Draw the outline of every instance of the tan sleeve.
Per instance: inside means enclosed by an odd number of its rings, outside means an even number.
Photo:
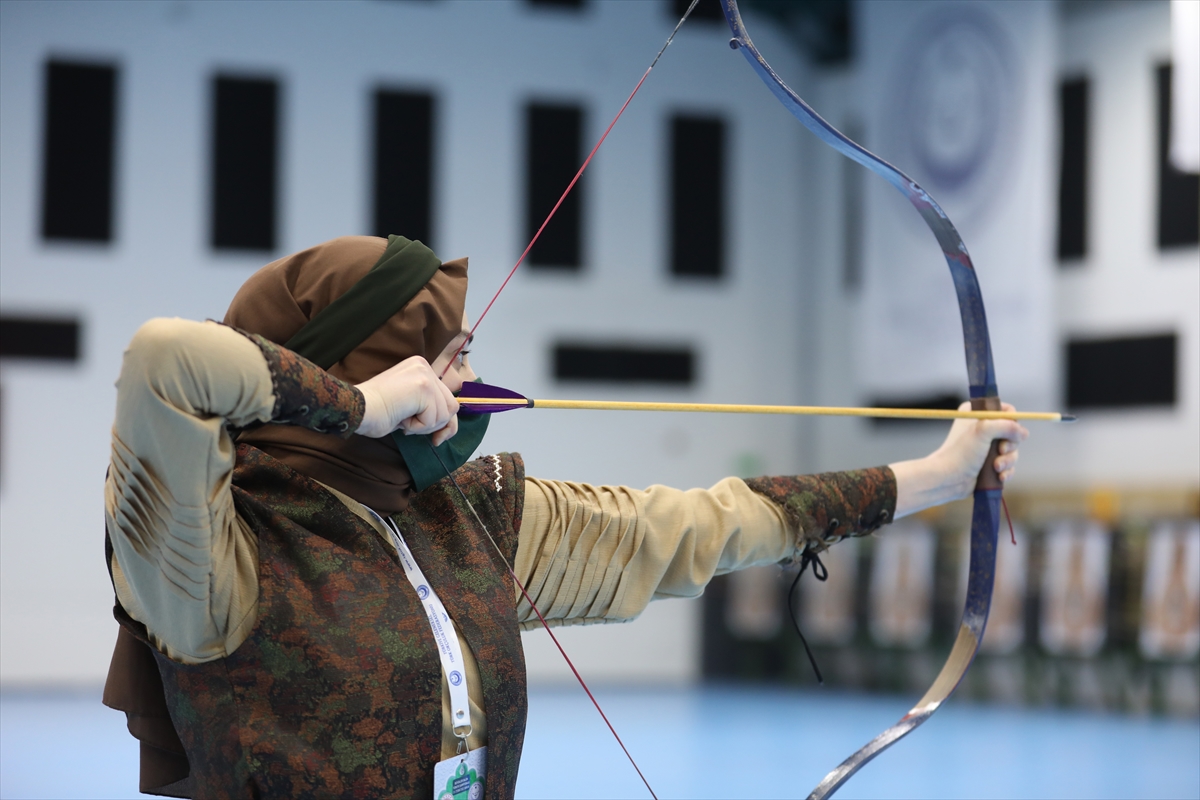
[[[105,488],[105,516],[114,551],[113,574],[118,599],[130,616],[146,625],[153,641],[169,656],[184,663],[200,663],[223,657],[243,641],[254,621],[258,595],[256,541],[245,523],[235,514],[230,487],[236,451],[225,422],[239,426],[269,420],[276,402],[268,363],[258,345],[233,329],[213,323],[200,323],[176,319],[155,319],[140,327],[127,349],[117,384],[117,411],[113,430],[111,462]]]
[[[798,537],[779,506],[752,490],[740,479],[728,478],[707,489],[679,490],[656,485],[642,491],[618,486],[600,486],[529,478],[514,568],[548,622],[557,625],[621,622],[636,618],[653,599],[699,596],[713,576],[750,566],[774,563],[793,557]],[[518,596],[518,617],[524,630],[540,625],[525,599]]]

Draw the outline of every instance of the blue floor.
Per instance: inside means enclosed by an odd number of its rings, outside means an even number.
[[[836,795],[842,798],[1200,798],[1200,720],[1145,719],[1084,713],[993,708],[950,703],[922,728],[868,765]],[[801,798],[840,760],[905,713],[907,699],[780,690],[709,687],[681,690],[600,688],[597,695],[660,798]],[[123,716],[99,705],[98,692],[36,693],[0,692],[0,798],[135,798],[137,747],[124,731]],[[523,798],[643,798],[646,791],[580,689],[534,690],[517,796]]]

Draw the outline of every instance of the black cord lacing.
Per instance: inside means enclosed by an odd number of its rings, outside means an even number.
[[[823,686],[823,677],[812,652],[801,630],[796,617],[794,607],[794,594],[801,577],[811,563],[814,577],[818,580],[824,582],[828,577],[828,571],[814,550],[806,549],[801,554],[800,568],[788,592],[787,603],[790,616],[796,631],[801,641],[819,684]]]

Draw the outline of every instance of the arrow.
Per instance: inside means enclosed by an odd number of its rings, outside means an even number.
[[[836,416],[915,419],[996,419],[1071,422],[1078,421],[1074,415],[1055,412],[1031,412],[971,410],[839,407],[695,403],[650,402],[546,399],[530,399],[509,390],[482,383],[464,383],[457,399],[460,404],[460,413],[473,414],[497,413],[518,408],[535,408],[649,411]]]

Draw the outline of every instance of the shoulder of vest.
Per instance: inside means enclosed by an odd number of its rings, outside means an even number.
[[[474,459],[455,471],[454,479],[474,505],[483,505],[478,509],[482,514],[485,507],[489,507],[511,524],[514,531],[519,531],[524,503],[524,465],[521,456],[515,453],[499,453]],[[429,492],[457,494],[448,478],[444,478],[416,497],[415,502],[419,504],[422,496]]]

